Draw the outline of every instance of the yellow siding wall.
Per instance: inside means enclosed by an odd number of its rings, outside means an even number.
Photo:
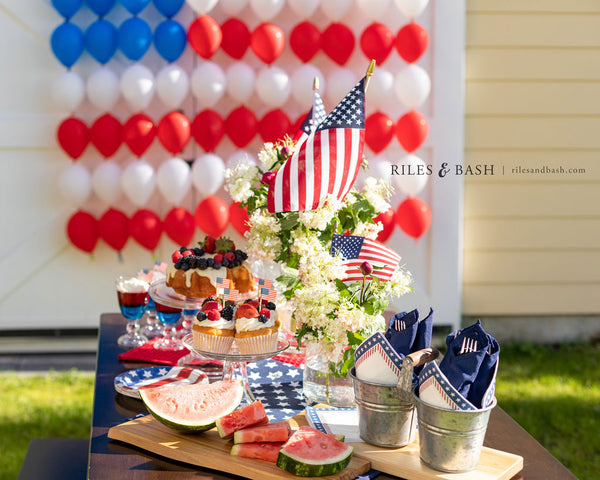
[[[569,314],[600,313],[600,0],[467,0],[465,164],[494,164],[494,176],[465,177],[463,311],[465,315],[540,314]],[[512,169],[518,166],[585,169],[585,173],[541,174],[515,174]]]

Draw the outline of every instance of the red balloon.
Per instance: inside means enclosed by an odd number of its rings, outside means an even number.
[[[253,112],[243,105],[231,111],[225,121],[225,131],[234,144],[241,149],[248,144],[257,133],[258,126],[258,122]]]
[[[395,47],[401,57],[408,63],[412,63],[418,60],[424,53],[428,47],[429,39],[427,31],[420,25],[414,22],[412,22],[403,26],[397,33],[395,41]]]
[[[120,123],[115,117],[109,114],[105,114],[96,119],[90,129],[90,141],[103,156],[107,158],[110,157],[116,153],[123,141],[122,125]]]
[[[392,139],[394,135],[394,124],[391,118],[379,111],[368,116],[365,123],[365,141],[370,148],[375,152],[378,153],[385,149]]]
[[[234,18],[230,18],[221,25],[222,35],[221,48],[231,57],[238,60],[242,58],[250,45],[251,33],[245,23],[238,19]]]
[[[378,233],[377,238],[378,241],[383,243],[387,241],[393,233],[395,226],[395,213],[393,208],[389,208],[386,212],[381,213],[372,220],[376,223],[381,222],[384,228]]]
[[[420,238],[430,227],[432,216],[430,209],[426,202],[416,197],[408,197],[400,204],[396,212],[396,220],[399,227],[408,235],[416,239]]]
[[[258,128],[259,133],[264,142],[275,142],[280,139],[284,138],[286,134],[289,134],[291,127],[291,123],[289,117],[280,109],[274,109],[265,114],[260,121]]]
[[[332,23],[324,31],[321,38],[323,51],[333,60],[340,65],[344,65],[350,57],[355,47],[355,39],[352,30],[344,24],[340,23]]]
[[[74,160],[80,157],[89,143],[89,138],[88,129],[85,123],[77,117],[69,117],[61,122],[57,131],[57,140],[63,150]]]
[[[94,249],[98,241],[98,228],[96,219],[90,214],[84,211],[79,210],[69,218],[66,229],[68,238],[73,245],[79,249],[87,253],[91,253]]]
[[[378,65],[383,64],[390,54],[394,45],[394,35],[390,28],[383,24],[375,22],[368,26],[362,33],[360,40],[360,48],[368,59],[374,59]]]
[[[107,243],[112,248],[118,252],[123,249],[130,235],[129,228],[129,219],[122,211],[110,208],[100,218],[98,222],[98,229],[99,237]]]
[[[189,119],[182,113],[178,111],[173,111],[164,115],[158,124],[157,133],[159,140],[166,150],[174,154],[180,153],[185,147],[190,139],[191,133],[191,125]]]
[[[207,15],[201,15],[193,21],[188,30],[187,35],[188,41],[197,54],[206,59],[210,59],[221,45],[223,35],[219,24],[211,17]]]
[[[170,210],[165,217],[163,223],[164,230],[168,237],[174,241],[177,245],[188,245],[191,243],[196,227],[193,215],[184,208],[177,207]]]
[[[195,221],[199,228],[206,234],[215,237],[220,237],[226,229],[229,222],[229,209],[227,204],[220,197],[214,196],[208,196],[199,203],[195,211]]]
[[[418,149],[426,139],[429,133],[429,125],[427,119],[417,111],[411,110],[400,118],[396,125],[396,135],[400,143],[404,150],[410,153]]]
[[[130,232],[133,239],[143,247],[151,251],[156,249],[161,237],[163,229],[162,222],[156,213],[146,209],[140,209],[134,214],[130,220]]]
[[[247,206],[240,208],[240,203],[236,202],[232,202],[229,208],[229,215],[231,224],[240,235],[244,236],[245,232],[249,231],[249,218],[247,210]]]
[[[270,23],[262,23],[255,28],[251,35],[250,45],[252,50],[264,63],[269,64],[273,63],[281,54],[283,52],[285,45],[285,35],[282,29],[277,25]]]
[[[207,152],[214,151],[223,137],[225,132],[225,123],[219,114],[215,111],[210,109],[206,109],[196,115],[191,126],[191,134],[197,143]]]
[[[123,140],[133,154],[139,157],[150,147],[156,135],[156,128],[152,119],[143,113],[139,113],[130,117],[123,126]]]
[[[313,24],[307,21],[304,21],[295,26],[293,30],[291,31],[289,41],[292,49],[296,56],[306,63],[314,57],[321,47],[321,34],[318,28]]]

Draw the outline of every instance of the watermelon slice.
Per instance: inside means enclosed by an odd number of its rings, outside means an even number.
[[[217,419],[234,411],[241,403],[244,393],[242,381],[219,381],[211,384],[194,384],[149,388],[139,390],[141,398],[148,410],[158,421],[175,430],[188,433],[205,431],[213,427]]]
[[[279,422],[245,428],[234,433],[234,443],[236,444],[262,442],[284,442],[288,440],[291,434],[291,427],[287,421]]]
[[[230,454],[236,456],[248,458],[264,460],[269,462],[276,463],[277,461],[280,450],[283,443],[281,442],[263,442],[259,443],[251,443],[235,444],[232,448]]]
[[[256,401],[222,417],[216,420],[216,424],[219,435],[223,438],[229,438],[237,431],[255,425],[265,424],[269,422],[264,407],[260,401]]]
[[[277,466],[293,474],[300,476],[311,477],[331,475],[339,472],[349,464],[353,453],[353,447],[342,442],[311,427],[303,426],[293,434],[291,438],[282,446],[277,461]]]

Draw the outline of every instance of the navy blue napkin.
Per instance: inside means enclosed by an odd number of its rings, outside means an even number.
[[[449,334],[446,340],[447,350],[440,364],[440,369],[455,388],[468,400],[478,408],[482,408],[483,398],[490,385],[494,380],[500,350],[498,342],[491,336],[485,332],[479,319],[475,324]],[[461,353],[466,341],[476,342],[476,348],[472,351]]]
[[[430,347],[431,343],[433,323],[433,309],[430,308],[428,316],[419,322],[419,313],[417,309],[407,312],[402,312],[395,315],[391,318],[385,336],[397,353],[403,357],[413,352]],[[422,365],[414,369],[415,376],[419,374],[423,367]]]

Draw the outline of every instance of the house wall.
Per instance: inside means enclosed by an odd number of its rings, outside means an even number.
[[[465,176],[464,181],[464,243],[463,314],[470,316],[592,314],[600,313],[600,66],[600,2],[593,0],[529,0],[525,2],[518,0],[468,0],[466,22],[465,165],[493,164],[494,174],[487,176]],[[525,174],[523,168],[563,169],[563,173]]]

